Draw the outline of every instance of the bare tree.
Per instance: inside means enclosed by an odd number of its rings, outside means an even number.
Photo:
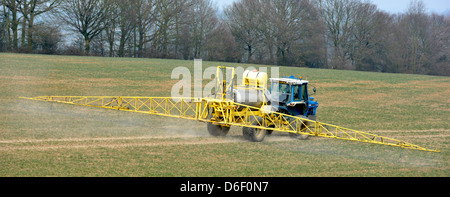
[[[160,57],[164,58],[169,57],[169,46],[173,40],[172,39],[173,33],[172,29],[175,27],[176,15],[181,11],[183,7],[178,4],[178,0],[156,0],[155,3],[154,20],[155,18],[155,31],[153,35],[154,36],[153,41],[153,51],[156,55],[156,57]]]
[[[10,39],[9,16],[7,8],[4,0],[2,0],[2,5],[0,8],[1,9],[0,16],[0,51],[5,51],[9,49],[10,47]]]
[[[444,16],[435,14],[430,15],[426,13],[426,9],[425,4],[421,1],[412,1],[407,12],[400,18],[399,24],[403,31],[403,35],[406,39],[402,42],[404,53],[402,56],[402,72],[421,74],[441,74],[448,73],[448,62],[447,58],[448,54],[449,38],[448,29],[449,31],[448,21],[445,22]],[[442,65],[447,65],[445,69]]]
[[[40,23],[38,23],[34,25],[33,42],[34,52],[38,53],[47,54],[57,54],[59,49],[59,44],[62,40],[62,35],[60,30],[58,26],[50,24]]]
[[[136,16],[135,19],[135,27],[138,33],[138,41],[137,48],[138,52],[137,53],[138,57],[143,57],[144,55],[144,48],[145,44],[151,40],[149,37],[149,33],[148,33],[154,24],[154,13],[155,5],[154,7],[155,0],[136,0],[134,6]]]
[[[407,49],[409,53],[407,59],[407,69],[413,73],[423,73],[427,71],[419,71],[424,68],[420,65],[423,65],[427,60],[424,58],[428,58],[424,53],[427,49],[427,42],[430,38],[429,32],[427,28],[429,21],[429,17],[425,13],[425,6],[422,1],[412,1],[408,10],[408,11],[402,21],[404,27],[408,36],[408,47]]]
[[[396,58],[397,54],[392,54],[394,53],[390,49],[394,50],[399,47],[393,45],[396,43],[393,31],[395,31],[395,25],[393,22],[393,16],[387,13],[380,11],[376,11],[373,16],[372,22],[373,24],[369,26],[370,31],[366,31],[364,35],[364,40],[360,35],[361,38],[357,46],[361,48],[357,59],[355,59],[356,69],[371,71],[384,72],[392,68],[392,58]]]
[[[308,0],[281,0],[269,1],[264,1],[266,14],[267,14],[271,17],[267,19],[270,25],[266,25],[270,30],[262,30],[262,35],[266,35],[264,39],[270,39],[265,43],[272,43],[277,50],[278,65],[302,65],[305,63],[303,54],[309,53],[305,50],[311,50],[304,47],[312,41],[312,35],[320,33],[316,27],[320,25],[317,10]],[[270,46],[269,53],[272,51],[272,46]]]
[[[118,21],[120,17],[119,13],[118,4],[116,3],[112,3],[107,7],[106,14],[107,14],[106,19],[102,22],[106,25],[104,25],[104,29],[105,39],[108,45],[109,49],[108,49],[110,58],[115,56],[116,37],[116,33],[118,24]]]
[[[133,8],[136,2],[136,0],[129,1],[123,0],[115,0],[117,1],[113,2],[117,4],[118,14],[119,15],[118,19],[118,23],[120,31],[119,40],[119,45],[118,56],[120,57],[124,57],[125,53],[125,45],[128,40],[130,37],[129,35],[133,28],[134,28],[135,22],[135,15],[136,17],[135,11]]]
[[[377,40],[380,32],[376,30],[383,28],[383,22],[378,20],[380,19],[377,14],[377,8],[374,4],[366,3],[358,3],[355,8],[354,16],[355,16],[353,24],[354,24],[353,30],[351,35],[349,47],[349,57],[356,68],[356,70],[374,70],[373,65],[377,63],[371,57],[375,56],[375,47],[380,44],[381,40]]]
[[[330,45],[331,45],[332,49],[333,58],[331,62],[332,68],[336,68],[340,69],[345,68],[349,68],[348,56],[349,54],[349,48],[350,44],[349,41],[353,31],[356,7],[358,2],[355,0],[318,0],[318,4],[321,10],[322,16],[327,26],[328,32],[327,30],[326,36]]]
[[[429,72],[425,74],[450,76],[450,33],[449,35],[450,29],[450,16],[444,17],[443,15],[431,14],[431,22],[429,23],[430,27],[431,35],[431,39],[429,44],[430,54],[429,52],[431,64],[429,66]]]
[[[224,12],[227,17],[227,22],[233,35],[236,39],[243,47],[246,51],[247,55],[247,62],[252,62],[252,56],[255,51],[255,49],[261,42],[259,21],[261,4],[259,0],[240,0],[242,1],[235,2],[229,7],[224,10]]]
[[[294,42],[300,40],[302,36],[303,24],[305,19],[303,17],[305,13],[307,8],[301,5],[301,1],[293,0],[277,0],[273,1],[269,1],[273,4],[271,12],[272,20],[272,24],[275,28],[275,34],[274,36],[276,40],[274,44],[277,48],[278,64],[283,65],[288,65],[288,59],[290,55]]]
[[[60,4],[62,0],[16,0],[19,5],[18,8],[22,15],[22,46],[25,47],[25,43],[28,51],[31,52],[33,47],[33,42],[34,24],[35,18],[41,15],[50,11],[56,7]],[[25,42],[25,37],[27,38],[27,42]]]
[[[210,35],[210,40],[206,45],[208,52],[208,56],[209,60],[220,61],[233,62],[237,62],[241,59],[239,53],[236,49],[238,48],[238,44],[230,31],[229,26],[220,20],[217,26]]]
[[[274,18],[273,13],[274,8],[273,7],[273,3],[270,1],[262,1],[261,4],[261,10],[260,10],[262,13],[258,19],[259,27],[259,33],[265,46],[266,50],[266,55],[267,59],[264,63],[276,65],[277,63],[275,57],[275,35],[277,30],[273,19]]]
[[[193,9],[191,25],[192,25],[192,34],[193,52],[193,58],[202,58],[207,59],[206,46],[209,40],[211,34],[217,24],[218,20],[216,16],[215,11],[212,7],[212,0],[194,0],[191,8]]]
[[[194,46],[193,38],[194,40],[193,32],[194,20],[193,16],[195,11],[193,7],[196,0],[191,0],[187,1],[177,1],[175,6],[185,8],[180,10],[175,16],[175,21],[174,28],[172,32],[174,39],[173,43],[174,47],[174,51],[173,57],[179,59],[193,59],[193,44]]]
[[[16,3],[16,0],[3,0],[4,15],[5,15],[8,31],[8,35],[10,43],[8,48],[12,49],[13,51],[18,49],[18,32],[19,20],[18,18],[19,4]],[[11,30],[12,32],[12,38],[11,35]]]
[[[58,14],[59,18],[67,24],[72,27],[73,31],[80,33],[84,39],[85,55],[89,55],[90,49],[90,44],[91,40],[100,34],[108,24],[105,23],[107,16],[107,11],[110,4],[110,0],[64,0]]]

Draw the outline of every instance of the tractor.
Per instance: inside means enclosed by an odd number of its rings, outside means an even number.
[[[254,107],[260,112],[259,120],[254,120],[254,125],[260,125],[265,121],[265,116],[269,116],[274,112],[301,118],[305,120],[316,120],[316,111],[318,106],[318,102],[314,101],[314,97],[310,97],[308,90],[308,86],[309,82],[293,76],[289,77],[275,78],[270,78],[271,86],[267,89],[266,80],[267,82],[267,73],[255,71],[246,70],[243,75],[242,85],[234,87],[232,100],[237,103]],[[248,127],[243,127],[243,135],[247,140],[261,142],[267,134],[271,135],[273,130]],[[228,133],[229,127],[219,124],[209,123],[207,128],[210,134],[216,136],[223,136]],[[311,135],[296,133],[289,133],[290,137],[301,139],[306,139]],[[310,121],[302,121],[295,126],[297,127],[308,127]],[[265,123],[266,128],[275,128],[276,126],[272,123]],[[228,82],[224,81],[222,85],[226,86]],[[222,95],[228,95],[224,91]],[[317,90],[313,88],[314,94]],[[220,87],[215,88],[220,90]],[[287,119],[293,119],[288,117]]]

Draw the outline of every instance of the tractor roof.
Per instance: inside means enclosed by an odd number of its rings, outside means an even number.
[[[305,80],[303,80],[300,78],[296,78],[293,76],[289,76],[291,77],[274,78],[270,78],[269,80],[273,82],[284,82],[291,85],[295,85],[308,84],[309,82]]]

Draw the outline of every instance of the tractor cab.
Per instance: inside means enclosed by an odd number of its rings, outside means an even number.
[[[292,76],[291,77],[273,78],[270,79],[271,84],[270,89],[270,100],[272,108],[276,111],[287,114],[295,116],[304,116],[310,119],[315,120],[316,115],[316,111],[318,104],[310,95],[308,89],[308,81]],[[314,87],[313,92],[316,91]]]

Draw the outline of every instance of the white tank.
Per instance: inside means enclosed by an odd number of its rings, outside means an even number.
[[[269,92],[266,89],[267,79],[268,81],[267,73],[263,72],[259,72],[256,70],[246,70],[243,74],[243,80],[241,85],[234,90],[234,102],[255,107],[261,107],[265,101],[267,103],[267,98],[271,98],[264,95]]]
[[[251,86],[261,88],[265,88],[267,83],[268,77],[267,73],[263,72],[259,72],[256,70],[251,71],[249,70],[245,70],[243,76],[243,80],[242,85],[247,86]]]
[[[249,89],[234,89],[234,102],[238,103],[255,107],[261,107],[264,101],[263,95],[264,97],[264,92],[263,90]]]

